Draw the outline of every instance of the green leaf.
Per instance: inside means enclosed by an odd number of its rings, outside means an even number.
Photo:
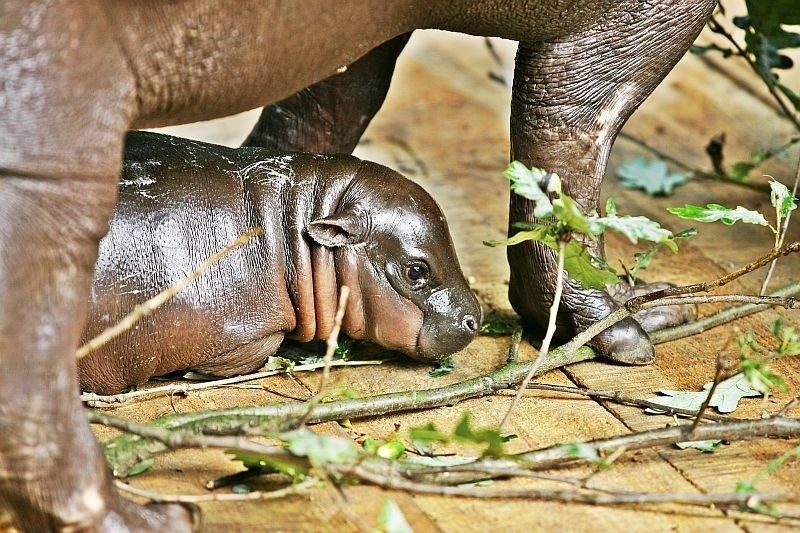
[[[775,207],[781,219],[785,218],[788,214],[790,212],[797,208],[796,201],[787,187],[783,184],[775,180],[771,180],[770,183],[771,192],[770,197],[772,205]]]
[[[708,406],[716,408],[721,413],[729,413],[735,411],[740,400],[744,397],[760,396],[762,394],[749,386],[748,380],[741,372],[719,383]],[[648,401],[667,407],[698,411],[708,396],[712,381],[704,385],[703,392],[666,390],[659,391],[663,396],[649,398]],[[648,407],[644,412],[652,414],[660,414],[664,412]]]
[[[540,183],[547,177],[549,173],[539,168],[530,168],[518,161],[512,161],[503,173],[503,176],[507,178],[511,183],[511,190],[517,194],[534,202],[534,206],[533,215],[538,218],[545,218],[553,215],[553,207],[547,194],[541,187]]]
[[[304,461],[289,457],[279,457],[247,451],[237,450],[226,450],[226,453],[233,456],[233,460],[242,462],[245,467],[249,469],[255,469],[279,472],[296,480],[308,475],[308,468]]]
[[[471,428],[471,419],[469,412],[465,412],[454,430],[454,436],[465,442],[481,445],[486,444],[487,447],[484,451],[483,455],[490,456],[500,456],[504,454],[504,445],[505,441],[498,428],[487,428],[479,430]]]
[[[729,166],[727,173],[728,177],[729,177],[735,180],[742,181],[746,180],[750,171],[755,168],[756,164],[751,162],[737,162]]]
[[[483,455],[494,456],[504,455],[504,443],[512,437],[501,435],[498,428],[473,429],[469,412],[465,411],[451,435],[441,432],[430,422],[422,426],[410,428],[411,439],[418,447],[425,448],[432,442],[458,442],[486,446]]]
[[[593,232],[589,222],[589,218],[583,212],[574,200],[563,193],[559,198],[553,200],[553,214],[560,223],[571,231],[575,231],[595,238],[597,234]]]
[[[564,452],[570,457],[587,461],[602,467],[608,466],[604,458],[598,453],[597,449],[584,442],[571,442],[563,445]]]
[[[383,500],[378,517],[378,531],[382,533],[413,533],[412,529],[396,502],[392,499],[387,497]]]
[[[800,336],[794,326],[783,326],[782,320],[778,319],[772,325],[771,329],[773,334],[778,342],[776,352],[779,357],[792,356],[800,355]]]
[[[292,454],[303,457],[307,457],[313,466],[323,466],[327,464],[340,464],[354,462],[358,456],[358,446],[352,441],[346,438],[319,435],[305,428],[301,428],[296,430],[282,434],[281,438],[286,444],[288,449]]]
[[[334,352],[334,358],[341,359],[345,360],[352,355],[352,351],[356,344],[356,341],[345,336],[341,335],[337,342],[337,346]]]
[[[405,453],[405,447],[402,442],[394,440],[396,441],[390,441],[378,447],[375,452],[376,456],[388,459],[397,459]]]
[[[755,390],[764,395],[769,394],[775,389],[783,391],[789,391],[788,386],[782,378],[773,372],[768,364],[760,357],[746,358],[741,361],[742,374],[750,387]]]
[[[687,179],[686,174],[669,171],[665,162],[658,159],[648,160],[641,156],[637,157],[624,163],[617,168],[616,173],[622,185],[627,188],[644,190],[650,196],[672,194],[675,186],[685,183]]]
[[[479,335],[494,336],[507,336],[512,334],[520,326],[518,320],[508,317],[493,310],[486,314],[479,330]]]
[[[368,437],[362,441],[362,447],[367,454],[374,455],[378,452],[377,451],[380,446],[380,444],[378,440],[372,437]]]
[[[129,477],[135,476],[143,473],[153,466],[155,459],[151,457],[142,460],[128,470],[127,475]]]
[[[450,435],[438,430],[432,422],[428,422],[421,426],[413,427],[409,429],[409,434],[412,441],[418,448],[427,448],[432,442],[449,443],[452,439]]]
[[[629,216],[631,215],[618,216],[615,210],[609,213],[607,208],[607,216],[603,217],[594,216],[589,219],[592,232],[598,235],[608,228],[626,236],[633,244],[637,243],[640,238],[651,242],[663,244],[675,253],[677,250],[677,246],[674,242],[672,232],[660,226],[660,224],[644,216]]]
[[[451,355],[442,359],[437,362],[437,367],[427,373],[431,377],[439,377],[451,373],[455,367],[455,363]]]
[[[683,449],[688,449],[690,448],[699,450],[704,453],[713,453],[715,450],[723,441],[718,439],[713,439],[711,440],[695,441],[691,441],[679,442],[675,444],[678,448]]]
[[[606,265],[604,266],[600,259],[596,258],[590,254],[589,250],[582,244],[574,240],[568,242],[565,248],[565,257],[564,266],[567,273],[571,279],[579,281],[584,289],[605,289],[607,285],[611,285],[619,282],[618,275]]]
[[[708,222],[721,221],[727,225],[731,225],[738,221],[745,223],[768,226],[769,224],[761,213],[738,206],[734,209],[731,209],[719,204],[710,203],[705,207],[687,204],[683,207],[671,207],[666,209],[671,213],[685,219],[694,220],[700,222]]]
[[[689,52],[696,55],[702,55],[708,52],[712,51],[716,51],[721,53],[724,58],[731,57],[729,56],[733,55],[733,50],[726,48],[721,47],[715,44],[712,44],[707,46],[697,45],[691,45]]]
[[[633,266],[628,269],[628,274],[635,280],[639,271],[647,269],[651,264],[655,253],[666,244],[656,243],[648,249],[642,252],[638,252],[634,254],[635,261]],[[695,228],[690,228],[674,235],[670,241],[675,247],[675,249],[670,248],[674,254],[677,250],[677,245],[676,241],[680,239],[690,238],[696,236],[698,232]]]
[[[800,111],[800,96],[796,92],[784,85],[780,83],[776,83],[776,87],[783,93],[792,104],[796,110]]]
[[[530,230],[518,232],[510,237],[502,240],[484,241],[483,244],[490,247],[515,245],[525,241],[532,240],[542,242],[546,239],[553,239],[552,235],[555,231],[555,227],[543,225],[538,225],[538,226]]]
[[[265,369],[269,371],[281,371],[292,372],[295,365],[295,361],[283,357],[277,356],[269,356],[265,365]]]
[[[741,480],[737,481],[736,485],[734,490],[737,495],[751,495],[757,492],[756,479],[752,479],[750,480]]]

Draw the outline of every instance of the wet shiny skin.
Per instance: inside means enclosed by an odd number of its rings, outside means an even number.
[[[482,311],[460,270],[443,215],[433,200],[419,187],[385,167],[348,156],[281,154],[258,148],[231,149],[152,133],[134,132],[128,135],[118,205],[101,246],[94,279],[88,325],[83,336],[85,341],[117,322],[135,306],[180,280],[205,259],[252,227],[263,227],[264,233],[223,258],[193,283],[119,337],[80,361],[79,372],[83,389],[110,394],[168,372],[191,369],[225,377],[255,370],[274,352],[285,335],[306,340],[329,335],[339,287],[346,283],[352,291],[343,326],[346,334],[401,351],[417,359],[436,360],[460,350],[475,336]]]

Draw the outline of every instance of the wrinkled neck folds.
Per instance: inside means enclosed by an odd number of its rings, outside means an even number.
[[[356,266],[341,249],[323,246],[313,241],[306,232],[308,223],[334,214],[342,202],[357,170],[357,160],[350,158],[336,158],[321,156],[298,155],[292,178],[287,183],[282,199],[282,220],[286,241],[286,285],[293,307],[296,321],[294,330],[289,333],[290,337],[302,341],[308,341],[314,338],[327,338],[333,328],[341,283],[347,283],[351,291],[345,328],[349,333],[364,329],[358,325],[364,320],[360,308],[361,297],[355,270]]]

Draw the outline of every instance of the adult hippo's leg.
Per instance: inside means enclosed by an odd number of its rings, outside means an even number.
[[[587,212],[597,208],[601,182],[605,172],[608,154],[616,135],[630,115],[652,91],[691,45],[716,4],[714,0],[691,2],[676,0],[640,2],[635,10],[625,10],[624,2],[595,27],[553,42],[521,43],[518,51],[513,90],[511,128],[512,158],[560,174],[565,191]],[[555,289],[555,259],[550,250],[532,241],[508,248],[511,271],[509,298],[516,311],[531,325],[544,326]],[[582,291],[577,283],[569,281],[565,286],[558,322],[558,335],[562,338],[570,336],[610,313],[617,305],[606,292],[597,290]],[[642,327],[630,317],[593,338],[592,345],[605,356],[621,362],[640,364],[652,362],[654,355],[652,344]],[[510,222],[533,220],[532,204],[513,193],[510,203]],[[602,257],[601,242],[595,246],[595,252]]]
[[[279,150],[304,151],[323,153],[351,153],[371,120],[383,103],[389,87],[397,58],[410,37],[409,33],[398,36],[377,47],[360,59],[347,67],[345,71],[308,87],[281,101],[264,108],[257,124],[243,144],[247,146],[260,146]]]
[[[88,3],[55,5],[14,1],[2,3],[0,22],[0,250],[0,498],[0,525],[19,531],[165,530],[192,524],[185,507],[174,506],[147,509],[119,497],[112,486],[108,469],[79,402],[75,352],[86,314],[93,267],[99,240],[104,233],[115,199],[124,130],[135,103],[132,80],[123,60],[106,47],[99,55],[103,26],[73,24],[74,21],[103,19]]]

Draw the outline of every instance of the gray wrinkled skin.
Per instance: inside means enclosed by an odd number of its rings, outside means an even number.
[[[511,157],[559,173],[566,191],[587,211],[595,206],[610,147],[621,126],[685,52],[714,8],[715,0],[491,0],[477,3],[471,0],[359,0],[291,2],[248,0],[225,4],[203,0],[171,2],[125,1],[5,0],[0,3],[0,292],[0,406],[0,517],[20,530],[86,529],[107,530],[178,531],[194,527],[189,513],[171,504],[146,508],[119,500],[110,486],[108,473],[79,405],[77,366],[72,358],[88,316],[93,266],[115,204],[124,135],[131,128],[207,119],[267,105],[246,143],[275,149],[329,152],[349,152],[384,99],[396,59],[409,33],[418,28],[437,28],[520,40],[512,98]],[[510,248],[510,301],[529,325],[541,324],[552,297],[555,276],[553,254],[532,243]],[[653,359],[653,347],[640,325],[630,319],[594,338],[595,347],[612,359],[642,363]],[[566,333],[581,329],[616,306],[606,292],[582,290],[569,284],[559,320]],[[510,221],[532,218],[528,201],[511,198]]]
[[[233,149],[151,133],[135,132],[128,134],[119,197],[107,236],[101,241],[92,290],[88,322],[82,341],[87,341],[121,319],[136,306],[178,282],[205,259],[252,227],[262,227],[264,233],[220,260],[191,285],[137,323],[134,328],[79,361],[79,378],[83,389],[109,395],[143,383],[151,377],[181,370],[194,370],[222,377],[256,371],[287,335],[298,340],[325,339],[332,330],[339,288],[346,284],[351,290],[343,321],[343,331],[352,338],[365,339],[421,360],[438,360],[463,348],[474,338],[483,314],[459,268],[444,216],[432,198],[418,186],[388,168],[350,156],[278,153],[262,148]],[[428,273],[414,280],[408,276],[411,265],[423,265]]]

